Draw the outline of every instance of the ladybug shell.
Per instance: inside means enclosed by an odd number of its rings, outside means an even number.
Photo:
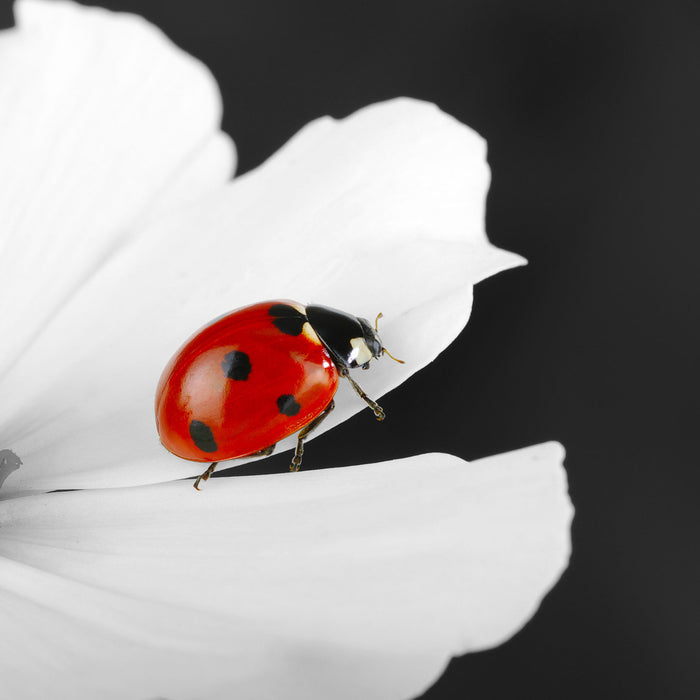
[[[156,396],[156,422],[161,441],[168,450],[181,458],[201,462],[223,461],[253,454],[300,430],[327,407],[336,392],[339,376],[333,360],[306,319],[304,306],[292,301],[268,301],[236,310],[214,321],[200,330],[183,345],[167,365],[159,381]]]

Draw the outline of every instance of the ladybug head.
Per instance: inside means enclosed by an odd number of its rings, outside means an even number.
[[[362,318],[358,318],[363,329],[365,342],[368,348],[372,354],[373,358],[379,358],[382,354],[386,354],[390,358],[399,363],[404,364],[404,361],[393,356],[383,345],[378,333],[378,320],[384,316],[380,311],[375,320],[374,328],[372,328],[367,320]],[[369,361],[362,366],[362,369],[369,369]]]
[[[308,305],[306,309],[307,319],[312,327],[338,367],[350,369],[360,367],[367,370],[371,359],[378,358],[383,354],[389,354],[383,346],[377,330],[377,322],[381,315],[379,313],[374,328],[366,319],[350,315],[345,312],[319,305]]]
[[[366,318],[357,317],[363,332],[363,339],[366,349],[362,355],[370,358],[360,366],[364,369],[368,369],[369,365],[369,359],[382,357],[383,349],[382,341],[379,336],[376,321],[374,329]],[[377,320],[381,315],[380,313]]]

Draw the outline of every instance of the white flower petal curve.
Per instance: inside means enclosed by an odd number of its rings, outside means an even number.
[[[0,502],[0,620],[0,675],[16,700],[47,697],[48,689],[67,689],[71,698],[269,698],[323,698],[409,698],[433,683],[451,656],[498,644],[516,631],[534,612],[542,597],[557,580],[568,560],[571,506],[567,496],[561,445],[549,443],[467,464],[449,455],[435,454],[365,466],[281,475],[214,480],[198,495],[187,481],[147,487],[31,496]]]
[[[360,377],[367,393],[379,397],[429,362],[457,336],[469,317],[474,282],[523,262],[521,257],[491,247],[484,232],[484,207],[489,178],[484,141],[475,132],[426,103],[404,99],[368,107],[343,120],[322,119],[312,123],[264,165],[131,239],[51,322],[39,343],[28,351],[0,387],[0,394],[14,396],[12,408],[0,406],[0,423],[5,422],[4,448],[13,449],[25,465],[5,481],[4,494],[30,489],[133,485],[189,476],[200,471],[200,466],[171,456],[158,443],[153,420],[153,392],[163,366],[185,338],[209,320],[236,307],[273,297],[323,303],[371,318],[380,310],[386,315],[380,330],[388,349],[407,362],[402,366],[385,359]],[[317,434],[365,407],[344,384],[338,394],[337,408]],[[43,364],[44,347],[51,347],[52,361],[37,378],[36,367]],[[289,438],[277,450],[291,446]]]
[[[235,158],[231,141],[219,131],[221,108],[217,86],[205,66],[175,47],[159,30],[135,15],[118,14],[58,0],[18,0],[15,9],[18,27],[0,32],[0,252],[3,292],[0,296],[0,377],[8,370],[50,319],[115,249],[124,244],[158,208],[182,204],[230,178]]]

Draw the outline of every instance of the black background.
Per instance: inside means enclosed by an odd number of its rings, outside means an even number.
[[[383,399],[390,420],[379,426],[366,411],[312,443],[305,468],[372,461],[436,450],[471,459],[551,439],[565,444],[571,493],[576,509],[572,564],[533,620],[503,647],[455,660],[425,699],[700,698],[698,660],[700,616],[697,500],[700,482],[696,452],[698,317],[698,142],[700,71],[700,2],[493,1],[367,2],[225,0],[194,3],[132,0],[99,3],[144,15],[210,67],[220,84],[225,103],[224,128],[236,139],[242,172],[261,163],[307,122],[325,113],[341,117],[369,103],[404,94],[432,101],[488,138],[493,180],[488,202],[487,230],[493,243],[528,257],[530,266],[497,276],[476,287],[474,314],[465,332],[437,361]],[[268,461],[271,470],[286,470],[287,456]]]

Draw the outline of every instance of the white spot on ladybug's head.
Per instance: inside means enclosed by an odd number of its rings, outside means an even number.
[[[360,366],[365,364],[370,361],[373,357],[372,353],[363,337],[350,338],[350,343],[352,351],[348,360],[353,361]]]

